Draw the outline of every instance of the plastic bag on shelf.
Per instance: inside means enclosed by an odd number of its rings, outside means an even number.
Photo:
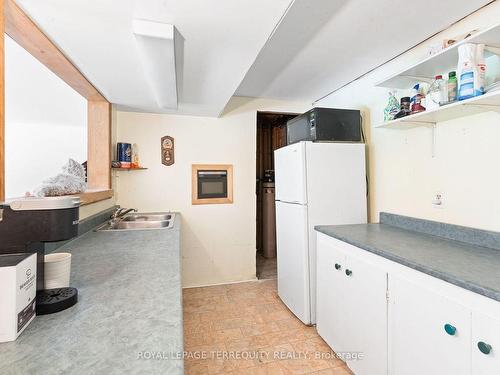
[[[394,91],[389,91],[389,96],[388,103],[384,110],[384,121],[390,121],[394,119],[396,114],[399,112],[400,108],[398,101],[395,96],[396,92]]]
[[[39,197],[58,196],[76,194],[84,192],[87,187],[85,180],[85,171],[84,167],[73,159],[69,159],[67,163],[62,168],[62,173],[56,175],[43,181],[39,186],[34,189],[34,195]]]

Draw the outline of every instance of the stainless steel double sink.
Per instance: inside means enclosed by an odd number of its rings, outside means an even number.
[[[175,213],[169,213],[157,212],[155,213],[140,213],[128,214],[124,216],[107,222],[96,229],[96,231],[119,231],[140,230],[163,229],[168,229],[173,227],[175,218]]]

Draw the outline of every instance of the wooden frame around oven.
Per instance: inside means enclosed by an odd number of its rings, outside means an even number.
[[[192,205],[217,204],[233,204],[233,165],[229,164],[192,164]],[[227,171],[227,198],[208,198],[198,199],[198,171],[202,170]]]

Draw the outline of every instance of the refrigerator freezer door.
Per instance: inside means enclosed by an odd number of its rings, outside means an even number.
[[[306,183],[305,158],[305,142],[300,142],[279,149],[274,152],[275,162],[275,176],[276,200],[287,202],[303,204],[307,204]]]
[[[286,305],[300,320],[306,324],[311,324],[310,300],[309,287],[309,268],[308,237],[307,206],[298,204],[286,203],[277,201],[276,206],[277,234],[277,252],[278,294],[281,299]]]

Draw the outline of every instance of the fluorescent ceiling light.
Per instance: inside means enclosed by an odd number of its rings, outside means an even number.
[[[150,86],[156,99],[157,103],[160,108],[171,109],[177,109],[177,85],[175,59],[175,39],[176,31],[173,25],[145,20],[137,19],[133,21],[133,29],[140,51],[140,57]]]

